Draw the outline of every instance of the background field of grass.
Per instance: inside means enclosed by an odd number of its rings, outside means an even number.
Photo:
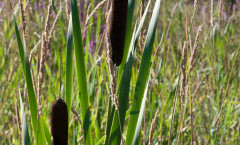
[[[159,112],[154,128],[152,144],[182,144],[190,144],[192,139],[198,144],[240,144],[240,32],[240,1],[214,0],[214,32],[210,22],[211,14],[211,1],[198,1],[194,11],[194,0],[171,0],[143,0],[145,15],[141,16],[141,0],[129,0],[128,19],[123,64],[117,68],[117,78],[118,96],[124,96],[118,100],[123,105],[125,120],[123,126],[123,136],[128,144],[128,136],[138,144],[148,143],[151,123],[158,108]],[[67,10],[75,12],[68,18],[64,1],[53,1],[53,9],[50,20],[51,26],[57,14],[61,9],[61,13],[56,25],[50,43],[45,67],[42,91],[42,109],[39,121],[36,120],[38,104],[32,83],[37,81],[37,72],[36,68],[37,54],[41,47],[41,35],[44,30],[49,0],[31,0],[29,6],[26,7],[26,25],[28,29],[27,38],[22,38],[23,31],[18,0],[1,0],[0,5],[0,144],[19,144],[24,141],[31,144],[36,144],[36,124],[39,124],[38,136],[39,144],[50,144],[51,136],[49,131],[50,123],[50,114],[51,104],[58,96],[60,91],[61,96],[73,110],[77,112],[78,118],[72,112],[69,107],[69,144],[98,144],[103,144],[106,140],[110,142],[119,142],[114,139],[112,128],[118,130],[118,117],[113,104],[110,100],[110,79],[108,65],[106,60],[107,42],[105,35],[106,27],[106,10],[108,6],[106,2],[93,16],[85,27],[87,18],[101,0],[77,0],[77,6],[74,0],[68,1]],[[189,96],[194,97],[191,103],[189,97],[185,99],[185,108],[181,108],[180,90],[181,84],[180,70],[183,42],[188,41],[187,57],[189,61],[191,54],[190,39],[193,46],[197,33],[198,27],[203,24],[202,32],[200,33],[194,68],[190,74],[189,85]],[[140,115],[132,118],[131,113],[136,108],[140,109]],[[86,126],[77,119],[84,120],[87,115],[89,119]],[[133,105],[139,95],[141,99],[137,105]],[[21,121],[21,127],[18,126],[18,116],[18,111]],[[32,61],[28,61],[31,51],[33,56]],[[145,108],[141,108],[142,99],[145,104]],[[129,133],[128,130],[134,129],[134,134]],[[135,124],[141,119],[141,124]],[[22,2],[27,5],[28,0]],[[157,7],[158,3],[160,7],[158,12]],[[81,99],[83,94],[86,100]],[[88,133],[83,131],[89,128]],[[82,37],[82,42],[77,41]],[[157,10],[154,14],[154,6]],[[60,90],[60,78],[62,86]],[[136,125],[136,131],[132,125]],[[85,138],[87,133],[89,138]],[[79,17],[79,21],[75,18]]]

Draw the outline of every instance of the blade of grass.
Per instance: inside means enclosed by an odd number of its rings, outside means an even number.
[[[24,107],[22,100],[21,93],[20,92],[20,88],[19,91],[20,100],[21,112],[21,116],[22,128],[22,132],[24,145],[30,145],[31,143],[30,142],[30,138],[28,130],[27,123],[25,116]]]
[[[113,121],[115,109],[115,106],[113,105],[112,104],[111,98],[109,98],[108,103],[108,111],[107,115],[108,113],[107,124],[106,130],[105,137],[106,135],[105,140],[105,145],[108,145],[110,135],[111,131],[111,129]]]
[[[148,87],[150,78],[150,75],[148,81],[148,82],[144,92],[144,96],[142,102],[140,111],[139,116],[137,122],[136,130],[134,135],[133,144],[134,145],[138,145],[139,143],[140,138],[141,124],[144,114],[146,100]]]
[[[125,144],[128,145],[132,144],[136,128],[138,118],[141,105],[144,93],[144,91],[147,81],[149,75],[150,67],[150,61],[153,47],[153,43],[155,38],[155,33],[158,17],[160,6],[161,0],[157,0],[155,4],[152,16],[149,27],[145,44],[145,46],[141,62],[140,66],[139,73],[137,80],[134,97],[133,98],[132,106],[130,116],[127,133],[126,140]]]
[[[40,118],[40,122],[41,122],[43,127],[46,140],[48,144],[49,145],[51,145],[51,132],[50,134],[49,128],[46,122],[43,117],[42,115]]]
[[[81,29],[79,17],[78,8],[76,0],[71,0],[71,4],[72,12],[71,11],[72,17],[72,21],[73,33],[74,43],[75,53],[76,63],[77,73],[79,92],[80,99],[81,115],[81,119],[83,123],[84,135],[85,143],[89,145],[93,144],[92,143],[90,128],[91,125],[90,120],[90,113],[89,102],[89,98],[87,90],[87,84],[86,77],[85,66],[83,50],[83,46],[81,33]]]
[[[105,139],[105,136],[104,136],[94,145],[98,145],[102,144]]]
[[[65,83],[66,92],[65,90],[66,94],[66,102],[68,110],[68,125],[70,121],[71,106],[72,92],[73,75],[73,64],[72,66],[73,58],[72,43],[73,39],[72,41],[73,38],[72,33],[72,16],[70,16],[68,29],[67,44],[67,48],[66,65],[66,77],[65,75],[66,79],[65,81],[66,85]]]
[[[30,69],[30,65],[28,59],[27,51],[26,49],[26,45],[24,45],[24,51],[23,48],[23,43],[22,43],[20,35],[16,21],[15,16],[13,16],[15,28],[16,35],[19,49],[20,56],[22,64],[24,75],[27,86],[28,97],[30,109],[31,117],[31,121],[33,129],[34,137],[35,137],[35,141],[37,141],[37,137],[39,138],[38,141],[38,143],[39,145],[46,144],[44,139],[42,135],[42,129],[43,128],[39,127],[39,136],[37,136],[37,126],[38,120],[37,122],[38,105],[36,100],[35,93],[33,87],[31,75]]]

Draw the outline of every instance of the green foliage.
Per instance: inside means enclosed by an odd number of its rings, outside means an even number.
[[[21,95],[19,92],[20,100],[21,114],[22,129],[23,139],[24,145],[30,145],[31,143],[30,142],[30,138],[28,130],[28,128],[25,116],[24,108]]]
[[[69,123],[68,144],[97,144],[118,145],[125,139],[125,144],[148,144],[151,122],[154,117],[156,109],[160,110],[152,136],[152,144],[191,144],[192,140],[199,144],[239,144],[240,96],[239,81],[240,77],[239,66],[240,62],[239,43],[240,32],[238,29],[239,3],[234,11],[230,9],[231,5],[228,1],[221,5],[221,12],[218,8],[218,2],[214,0],[214,31],[209,22],[210,14],[210,1],[199,1],[194,8],[194,2],[157,0],[145,1],[128,0],[127,27],[124,48],[124,54],[122,63],[117,69],[117,92],[119,107],[119,115],[110,97],[110,76],[106,59],[106,30],[107,25],[106,18],[111,3],[105,2],[97,11],[93,11],[102,0],[90,0],[82,1],[72,0],[67,3],[60,1],[52,0],[53,11],[50,17],[50,28],[57,14],[61,10],[60,16],[56,22],[52,37],[50,38],[45,65],[42,89],[42,109],[38,120],[38,108],[37,97],[34,90],[37,85],[39,60],[41,52],[41,37],[45,24],[48,2],[33,1],[27,6],[27,1],[23,2],[26,18],[26,24],[29,32],[26,38],[22,37],[22,22],[20,10],[16,0],[11,1],[12,9],[6,0],[3,0],[4,7],[0,7],[0,108],[1,115],[0,122],[0,144],[36,144],[40,145],[51,144],[50,121],[50,114],[51,104],[57,97],[59,93],[67,102]],[[188,68],[194,44],[198,26],[204,23],[203,31],[200,35],[196,51],[194,68],[188,77],[189,92],[185,100],[185,107],[181,109],[180,90],[182,80],[180,70],[181,64],[182,44],[187,41],[187,60],[186,67]],[[19,126],[16,122],[16,114],[15,105],[16,99],[19,105],[21,125],[22,130],[18,131]],[[92,12],[95,12],[86,26],[86,20]],[[69,18],[67,15],[66,6],[71,13]],[[63,85],[60,91],[60,78]],[[72,113],[71,107],[75,110],[76,115]],[[33,56],[30,63],[28,56]]]
[[[84,59],[83,48],[82,38],[81,29],[79,18],[78,9],[76,0],[71,0],[71,4],[72,12],[71,11],[72,17],[73,34],[74,42],[75,54],[77,73],[78,82],[79,92],[80,101],[81,113],[81,118],[83,125],[84,134],[84,138],[87,144],[91,145],[92,144],[91,129],[90,114],[91,114],[89,106],[89,100],[86,77],[85,63]]]
[[[154,8],[151,20],[149,26],[145,44],[144,50],[142,58],[140,67],[134,95],[133,100],[128,127],[128,129],[125,143],[128,145],[133,143],[133,139],[136,129],[136,127],[141,106],[145,88],[146,84],[147,83],[150,69],[150,61],[153,47],[153,43],[155,38],[155,33],[158,15],[160,7],[161,0],[157,0]]]
[[[38,121],[37,117],[38,111],[38,107],[36,99],[35,94],[33,87],[32,80],[28,58],[26,47],[26,45],[24,45],[24,51],[23,48],[23,44],[20,36],[15,18],[15,15],[13,18],[14,22],[16,35],[19,48],[19,51],[22,64],[24,74],[26,83],[27,85],[28,98],[29,102],[31,117],[31,121],[33,129],[34,136],[35,138],[35,143],[38,139],[38,144],[40,145],[45,144],[45,138],[43,138],[43,130],[41,126],[38,126]],[[38,136],[37,133],[37,129],[38,131]]]

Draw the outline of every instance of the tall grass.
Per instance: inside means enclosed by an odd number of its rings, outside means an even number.
[[[56,1],[21,1],[23,5],[19,5],[18,1],[12,1],[11,5],[5,0],[0,5],[0,108],[0,144],[36,144],[40,145],[51,144],[50,119],[50,111],[52,102],[60,95],[66,102],[68,110],[68,144],[105,144],[109,145],[118,144],[239,144],[240,114],[240,87],[239,54],[240,46],[238,24],[240,13],[238,3],[226,1],[173,1],[159,0],[141,1],[128,0],[128,9],[123,59],[121,65],[115,69],[116,74],[115,78],[116,100],[111,100],[112,92],[112,71],[107,61],[109,57],[107,53],[110,44],[107,38],[108,33],[107,28],[108,24],[107,17],[112,1],[92,0],[73,0],[64,2]],[[46,40],[46,58],[42,65],[42,85],[38,85],[39,70],[42,46],[38,44]],[[49,4],[53,11],[48,13],[46,8]],[[53,30],[51,34],[44,36],[48,30]],[[42,95],[37,94],[40,86]],[[198,32],[199,25],[202,31]],[[50,26],[55,23],[55,28]]]

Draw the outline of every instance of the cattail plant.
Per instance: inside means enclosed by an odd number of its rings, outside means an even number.
[[[112,60],[115,65],[118,66],[121,64],[123,56],[124,46],[126,29],[127,15],[128,4],[128,0],[113,0],[112,3],[112,8],[110,22],[109,28],[109,32],[112,48]]]
[[[68,139],[68,117],[67,106],[64,100],[60,98],[59,98],[52,103],[51,112],[51,132],[53,140],[52,141],[53,145],[67,145]]]

